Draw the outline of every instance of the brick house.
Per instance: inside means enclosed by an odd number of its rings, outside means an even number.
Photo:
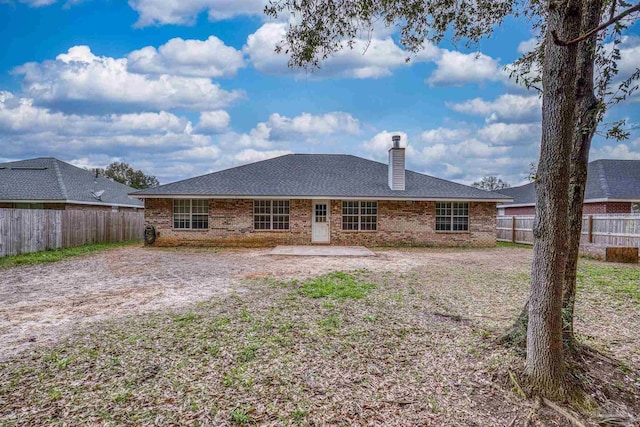
[[[611,160],[604,159],[590,162],[588,166],[588,176],[583,209],[585,215],[602,214],[618,214],[631,213],[640,211],[640,161],[634,160]],[[493,192],[513,198],[512,202],[498,205],[498,216],[535,216],[535,204],[536,200],[535,183],[530,183],[522,186],[507,188]]]
[[[135,211],[143,209],[144,205],[139,199],[133,198],[127,195],[135,189],[103,177],[97,177],[90,171],[72,165],[54,158],[35,158],[24,160],[4,163],[0,163],[0,208],[33,209]]]
[[[313,244],[388,246],[400,245],[489,246],[496,244],[496,203],[510,201],[507,197],[418,173],[405,170],[405,149],[399,146],[399,139],[394,139],[394,146],[389,151],[389,165],[349,155],[290,154],[136,192],[131,195],[145,199],[145,224],[155,227],[158,245],[265,246],[281,244],[307,245]]]

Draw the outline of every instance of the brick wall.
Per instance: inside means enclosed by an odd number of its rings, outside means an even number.
[[[603,202],[601,203],[588,203],[584,205],[584,215],[593,214],[614,214],[631,213],[631,202]]]
[[[533,206],[528,206],[524,207],[509,207],[505,208],[505,212],[504,215],[507,216],[531,216],[535,215],[535,207]]]
[[[173,230],[172,199],[145,199],[145,224],[154,226],[160,234],[156,243],[163,246],[185,245],[212,246],[270,246],[280,244],[290,244],[303,245],[311,244],[312,208],[312,200],[290,200],[290,230],[282,231],[254,231],[253,226],[253,201],[241,199],[209,199],[209,230]],[[342,231],[341,226],[342,201],[333,199],[330,209],[330,222],[331,244],[338,245],[395,246],[490,246],[495,245],[496,211],[496,203],[470,203],[469,232],[443,233],[435,231],[435,202],[378,201],[378,230],[374,232]]]
[[[605,214],[616,214],[631,213],[631,202],[599,202],[597,203],[585,203],[583,209],[584,215]],[[531,216],[535,215],[535,209],[534,205],[529,207],[519,207],[505,208],[505,216]]]

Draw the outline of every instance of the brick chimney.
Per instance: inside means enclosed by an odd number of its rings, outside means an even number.
[[[388,184],[391,190],[405,190],[405,148],[400,148],[400,135],[393,135],[392,138],[393,146],[389,150],[388,177]]]

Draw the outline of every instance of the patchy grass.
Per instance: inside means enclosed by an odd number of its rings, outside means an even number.
[[[248,291],[174,310],[110,320],[82,329],[78,335],[51,348],[42,347],[13,361],[0,363],[0,425],[284,425],[567,425],[567,420],[547,409],[533,410],[534,404],[521,395],[516,374],[522,369],[522,355],[495,342],[517,314],[525,300],[528,287],[527,263],[516,268],[495,262],[495,258],[473,263],[457,262],[432,268],[427,256],[425,264],[405,273],[356,271],[332,273],[306,280],[251,279],[242,284]],[[600,283],[636,277],[637,267],[615,267],[632,271],[605,272],[603,263],[581,263],[581,285],[586,296],[578,301],[581,311],[610,320],[615,328],[601,330],[594,320],[581,320],[578,332],[590,334],[594,343],[609,344],[611,353],[626,356],[625,363],[593,362],[603,370],[587,378],[594,383],[594,395],[612,404],[605,409],[610,412],[640,412],[637,340],[620,342],[617,334],[638,335],[640,304]],[[598,412],[582,413],[595,425]]]
[[[140,244],[141,240],[123,242],[92,244],[72,248],[44,251],[31,253],[5,257],[0,258],[0,270],[20,266],[24,266],[42,264],[56,262],[74,257],[89,255],[109,249],[133,245]]]
[[[362,299],[372,290],[378,286],[373,283],[359,281],[352,275],[341,272],[333,272],[304,282],[299,289],[299,293],[310,298],[331,298],[341,300],[347,298]]]
[[[502,248],[523,248],[532,249],[534,245],[517,243],[510,242],[498,241],[497,243],[497,247]]]
[[[640,268],[633,268],[633,266],[608,265],[601,263],[580,263],[578,270],[578,289],[592,288],[599,288],[612,293],[622,298],[631,298],[640,303]]]

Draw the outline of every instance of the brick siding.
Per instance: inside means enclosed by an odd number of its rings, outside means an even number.
[[[535,215],[535,207],[533,206],[528,206],[524,207],[509,207],[505,208],[505,212],[504,215],[507,216],[531,216]]]
[[[365,231],[345,231],[341,230],[342,216],[342,201],[333,199],[330,203],[330,224],[331,244],[339,245],[395,246],[495,246],[496,210],[496,203],[470,203],[469,214],[469,232],[435,232],[435,202],[423,201],[378,201],[378,230],[373,232]],[[156,243],[161,246],[191,245],[198,246],[271,246],[279,244],[311,245],[312,219],[312,200],[290,200],[290,230],[282,231],[259,231],[253,229],[253,201],[245,199],[209,199],[209,228],[205,230],[174,230],[172,208],[173,204],[171,199],[145,199],[145,225],[153,225],[159,233]]]
[[[584,203],[583,210],[584,215],[607,214],[616,214],[631,213],[632,211],[630,202],[599,202],[595,203]],[[529,206],[527,207],[509,207],[505,208],[504,216],[531,216],[535,215],[535,206]]]
[[[595,214],[616,214],[631,213],[631,202],[603,202],[601,203],[588,203],[584,205],[584,215]]]

